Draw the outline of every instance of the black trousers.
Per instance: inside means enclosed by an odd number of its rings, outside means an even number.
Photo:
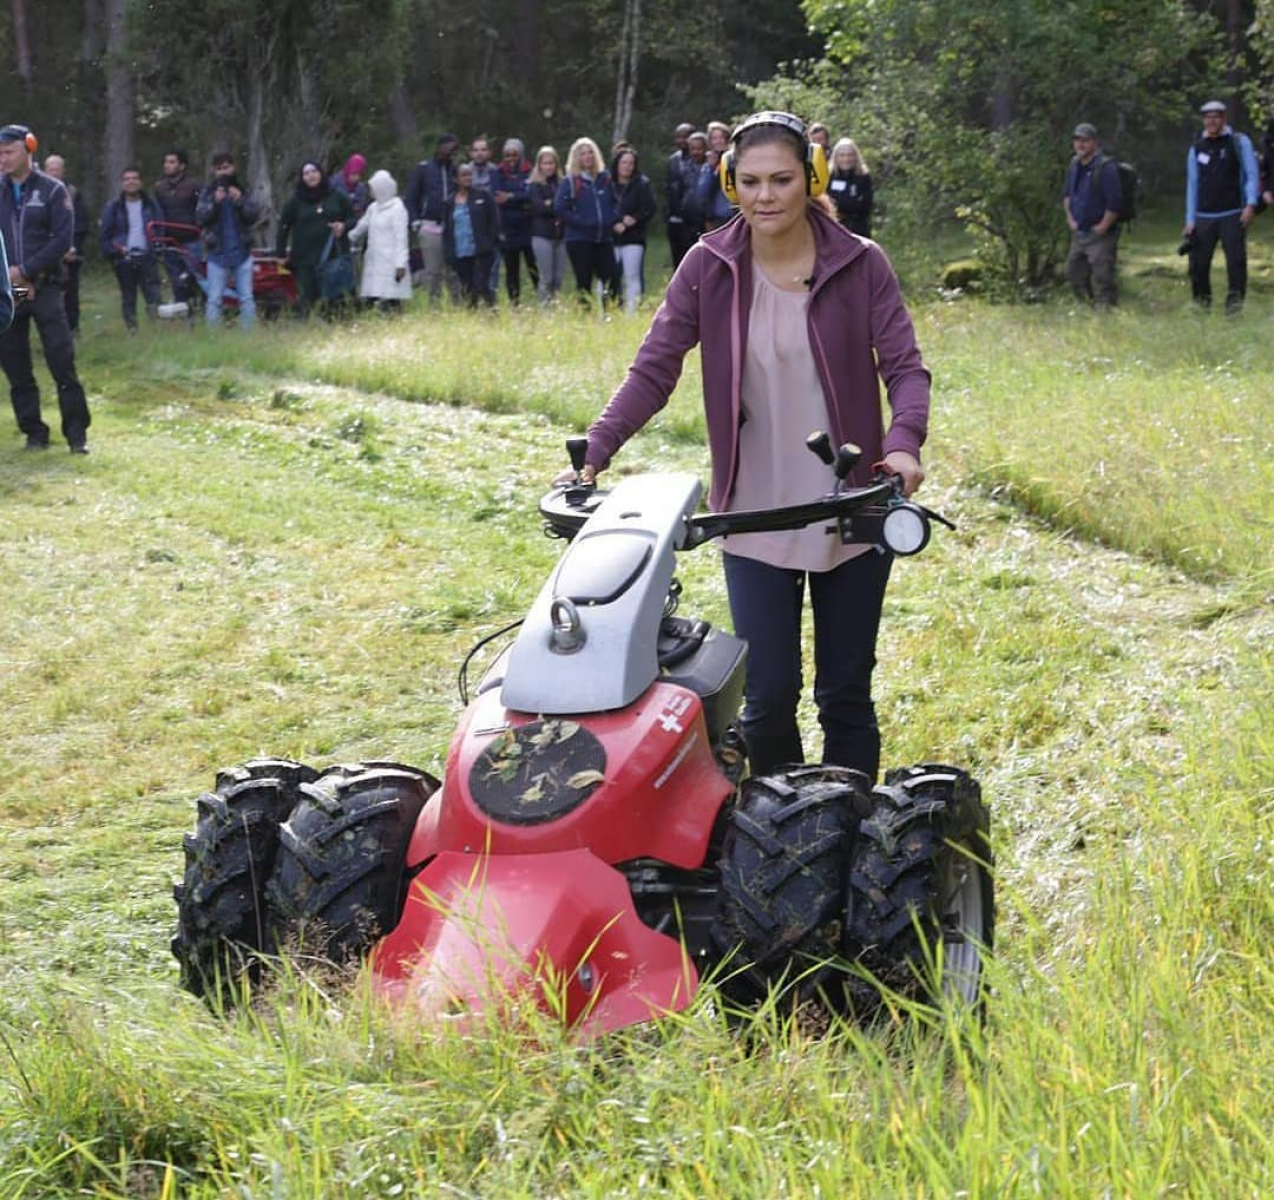
[[[495,296],[491,288],[491,271],[495,253],[489,252],[482,254],[456,259],[452,265],[460,282],[461,294],[469,307],[476,307],[480,299],[486,306],[495,306]]]
[[[80,318],[80,277],[82,266],[82,259],[65,262],[64,303],[69,330],[74,333],[78,330]]]
[[[171,285],[174,301],[189,303],[198,287],[193,278],[193,260],[197,259],[201,251],[201,245],[197,242],[185,244],[184,251],[173,247],[166,247],[163,252],[164,266]]]
[[[1217,218],[1198,217],[1195,227],[1195,243],[1190,255],[1190,271],[1193,298],[1202,305],[1210,305],[1212,297],[1210,270],[1216,246],[1220,242],[1225,256],[1227,275],[1227,311],[1234,311],[1242,307],[1245,298],[1247,277],[1246,232],[1237,213]]]
[[[127,327],[133,329],[137,328],[137,295],[140,287],[148,314],[153,317],[161,299],[160,281],[156,259],[151,253],[129,255],[116,261],[114,269],[120,287],[122,316]]]
[[[577,290],[587,299],[591,292],[594,280],[600,281],[605,291],[609,290],[615,271],[614,248],[612,243],[580,242],[567,241],[566,246],[567,254],[576,278]]]
[[[801,632],[804,594],[807,579],[814,615],[815,700],[824,737],[823,762],[859,769],[875,782],[880,762],[880,735],[871,692],[877,634],[892,557],[869,551],[827,572],[810,572],[781,568],[726,552],[722,558],[735,633],[748,642],[744,708],[741,723],[753,774],[763,774],[785,764],[805,761],[796,713],[803,688]]]
[[[45,282],[38,285],[33,299],[19,305],[12,326],[0,338],[0,366],[9,380],[11,400],[19,428],[31,441],[48,443],[50,428],[41,418],[39,389],[34,375],[30,345],[30,327],[33,321],[38,330],[47,367],[57,386],[62,433],[70,445],[83,443],[90,423],[90,416],[84,391],[76,373],[74,347],[67,320],[63,290],[59,284]]]
[[[527,245],[523,247],[505,248],[500,251],[504,263],[507,295],[513,304],[519,303],[521,291],[520,268],[521,261],[525,259],[532,288],[538,287],[539,279],[538,269],[531,246]]]
[[[677,268],[685,255],[698,239],[699,230],[685,221],[667,224],[667,231],[673,269]]]

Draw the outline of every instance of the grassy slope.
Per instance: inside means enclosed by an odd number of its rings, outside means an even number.
[[[922,559],[899,566],[890,595],[879,686],[890,761],[945,757],[976,769],[994,804],[1002,913],[992,1022],[985,1032],[845,1031],[819,1042],[772,1020],[750,1054],[704,1010],[596,1051],[570,1050],[549,1028],[446,1036],[397,1024],[342,981],[298,973],[245,1017],[217,1022],[176,989],[166,945],[180,836],[215,765],[269,750],[316,760],[392,754],[438,769],[455,713],[453,671],[472,640],[522,610],[559,549],[539,536],[528,506],[559,463],[561,436],[586,420],[621,372],[641,331],[625,322],[460,317],[215,339],[168,329],[120,340],[106,293],[81,358],[96,408],[92,459],[0,452],[0,701],[8,734],[0,748],[0,1196],[137,1195],[456,1195],[994,1195],[1258,1195],[1269,1190],[1270,939],[1268,566],[1272,292],[1255,289],[1244,322],[1199,321],[1160,272],[1176,264],[1156,245],[1136,246],[1127,307],[1108,322],[1055,305],[1027,311],[934,303],[916,315],[938,388],[927,497],[960,523]],[[703,467],[691,365],[677,400],[616,468]],[[685,564],[687,610],[722,620],[724,601],[711,553]]]

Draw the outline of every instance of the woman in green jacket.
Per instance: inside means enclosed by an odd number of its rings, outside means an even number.
[[[350,254],[346,231],[353,222],[353,211],[349,198],[341,191],[331,188],[320,166],[314,160],[303,163],[295,193],[286,203],[281,215],[276,242],[276,255],[285,260],[297,278],[298,296],[297,314],[304,316],[322,297],[320,266],[329,238],[334,238],[331,255]]]

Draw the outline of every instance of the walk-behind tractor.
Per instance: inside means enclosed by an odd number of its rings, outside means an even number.
[[[994,914],[987,812],[977,782],[958,768],[924,764],[889,771],[882,787],[847,767],[797,764],[765,777],[750,777],[736,722],[742,699],[747,645],[705,621],[678,617],[674,558],[725,534],[826,525],[830,534],[901,556],[924,549],[936,514],[904,498],[891,476],[854,489],[845,482],[858,454],[819,435],[810,446],[836,473],[833,491],[815,502],[776,510],[696,514],[700,483],[681,473],[630,477],[608,492],[578,483],[555,487],[539,504],[548,532],[571,541],[511,642],[491,663],[452,738],[442,783],[421,769],[383,761],[335,765],[320,771],[291,760],[258,759],[219,773],[214,791],[198,798],[197,829],[187,837],[174,949],[186,988],[206,995],[271,954],[296,946],[338,964],[366,957],[374,986],[390,999],[436,1017],[536,1003],[588,1036],[686,1007],[709,970],[730,1005],[751,1005],[779,988],[790,998],[868,1019],[880,1004],[883,989],[977,1005]],[[586,442],[568,442],[578,479]]]

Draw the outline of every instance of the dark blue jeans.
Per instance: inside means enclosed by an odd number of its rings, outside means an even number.
[[[871,551],[826,572],[806,572],[776,567],[729,553],[722,555],[735,633],[748,642],[744,711],[741,722],[753,774],[766,774],[782,764],[805,761],[796,714],[802,689],[801,618],[807,578],[813,610],[815,641],[815,698],[825,742],[821,761],[862,770],[874,781],[879,771],[880,737],[871,691],[877,634],[892,557]]]

